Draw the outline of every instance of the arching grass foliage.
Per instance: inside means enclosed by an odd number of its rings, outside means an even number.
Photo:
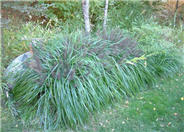
[[[16,80],[15,80],[13,89],[9,90],[9,95],[12,97],[10,102],[14,102],[14,107],[18,113],[19,118],[20,117],[29,124],[40,124],[45,129],[52,129],[69,126],[70,127],[74,127],[79,124],[84,124],[88,120],[88,116],[95,111],[97,111],[110,103],[121,100],[125,97],[133,96],[138,92],[143,90],[147,87],[154,84],[157,78],[170,76],[180,70],[180,65],[176,56],[168,54],[167,52],[155,52],[147,54],[137,49],[137,43],[121,34],[118,30],[117,32],[104,33],[102,32],[97,35],[86,36],[81,33],[65,34],[59,35],[53,39],[48,41],[47,44],[40,46],[39,44],[33,49],[34,54],[32,59],[25,63],[27,70],[18,73]]]

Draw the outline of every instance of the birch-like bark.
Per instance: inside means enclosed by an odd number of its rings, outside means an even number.
[[[108,0],[105,0],[105,4],[104,13],[104,17],[103,28],[105,31],[106,27],[107,19],[108,5]]]
[[[175,13],[176,13],[178,8],[179,2],[179,0],[177,0],[176,3],[175,9]]]
[[[89,14],[89,0],[82,0],[82,6],[84,18],[85,28],[86,33],[88,33],[89,35],[90,31],[90,27]]]

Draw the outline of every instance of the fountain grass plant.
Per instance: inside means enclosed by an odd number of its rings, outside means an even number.
[[[79,124],[83,124],[87,122],[90,114],[103,108],[109,104],[121,100],[125,97],[134,96],[137,92],[145,90],[146,87],[154,84],[156,80],[161,77],[168,77],[180,70],[180,65],[177,57],[166,52],[161,52],[145,54],[137,48],[137,43],[121,34],[119,32],[101,33],[102,35],[86,36],[79,32],[75,33],[62,35],[61,34],[50,40],[44,45],[38,45],[33,48],[33,58],[25,63],[27,70],[18,73],[13,89],[9,90],[8,92],[11,97],[11,102],[14,102],[14,107],[19,116],[28,124],[38,124],[45,129],[54,129],[62,127],[75,127]],[[110,36],[108,37],[102,37],[104,36]]]

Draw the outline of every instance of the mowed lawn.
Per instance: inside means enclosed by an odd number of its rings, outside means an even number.
[[[113,132],[111,131],[118,132],[184,132],[184,73],[180,73],[171,79],[166,79],[160,80],[160,82],[152,88],[144,92],[137,94],[137,96],[133,98],[126,99],[121,103],[117,103],[111,108],[105,111],[101,112],[91,121],[90,125],[86,126],[86,129],[89,129],[90,131],[107,132]]]
[[[82,127],[78,127],[77,130],[65,129],[59,131],[81,131],[114,132],[123,132],[121,131],[130,132],[180,132],[184,131],[184,73],[178,73],[177,75],[169,79],[161,79],[155,86],[144,92],[139,93],[134,97],[122,99],[123,101],[120,103],[116,103],[112,106],[110,106],[104,110],[100,111],[96,114],[92,116],[88,123]],[[15,121],[6,110],[1,110],[2,114],[1,113],[2,127],[2,132],[12,131],[16,132],[23,131],[35,131],[23,127],[18,120]],[[40,132],[41,130],[36,129]]]

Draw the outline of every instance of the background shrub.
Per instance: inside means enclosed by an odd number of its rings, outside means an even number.
[[[133,27],[132,31],[136,38],[136,40],[141,44],[138,46],[142,47],[141,49],[147,52],[164,51],[170,52],[167,50],[171,50],[174,49],[175,46],[174,41],[174,30],[171,28],[165,26],[161,26],[156,23],[152,22],[150,22],[150,24],[143,23],[140,27]]]

